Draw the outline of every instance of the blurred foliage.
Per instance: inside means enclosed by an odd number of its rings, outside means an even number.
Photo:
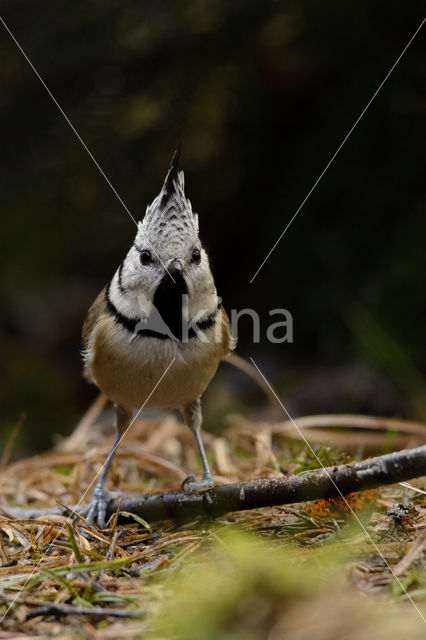
[[[3,0],[3,18],[137,220],[159,190],[175,145],[182,142],[187,191],[200,218],[202,236],[211,255],[218,287],[227,307],[257,309],[266,323],[270,308],[285,307],[294,315],[295,343],[269,346],[264,338],[255,351],[288,399],[291,412],[352,410],[404,415],[425,415],[424,376],[426,357],[423,238],[426,232],[424,177],[425,99],[423,78],[426,59],[423,33],[419,34],[253,284],[248,282],[419,24],[424,10],[421,3],[387,4],[386,19],[380,2],[283,2],[268,0],[90,1],[76,3]],[[0,432],[5,435],[22,411],[28,411],[27,446],[43,448],[52,431],[69,430],[95,393],[79,377],[79,330],[86,310],[99,289],[109,280],[133,239],[133,223],[65,121],[3,26],[1,30],[0,111],[2,138],[1,192],[3,213],[0,280],[2,307],[0,338],[2,376]],[[241,323],[240,352],[252,353],[249,324]],[[359,302],[372,318],[369,331],[353,309]],[[236,392],[253,390],[230,378],[229,405]]]
[[[188,562],[169,584],[168,596],[154,618],[151,638],[172,638],[176,640],[197,640],[201,637],[206,640],[236,640],[242,637],[252,640],[287,638],[293,640],[369,639],[410,637],[414,639],[423,637],[424,629],[422,620],[412,606],[406,606],[403,610],[363,598],[353,592],[336,574],[342,567],[343,553],[336,548],[308,553],[296,553],[291,547],[275,546],[259,538],[235,533],[228,535],[220,534],[209,558],[204,553]]]

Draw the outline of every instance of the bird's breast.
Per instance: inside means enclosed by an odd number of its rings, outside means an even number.
[[[220,360],[225,354],[222,345],[214,339],[214,326],[204,333],[209,340],[205,342],[196,336],[185,342],[169,339],[163,340],[155,337],[135,336],[118,324],[112,316],[104,314],[95,328],[91,343],[88,369],[97,386],[115,403],[128,409],[155,406],[177,408],[183,407],[195,400],[202,394],[216,371]]]

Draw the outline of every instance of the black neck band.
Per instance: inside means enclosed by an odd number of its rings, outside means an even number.
[[[141,323],[140,318],[129,318],[120,312],[113,303],[110,298],[110,284],[106,289],[106,302],[108,310],[114,317],[115,321],[132,334],[137,334],[138,336],[153,337],[163,340],[173,339],[170,335],[150,329],[137,329],[137,325]],[[198,330],[206,330],[213,326],[218,312],[221,306],[219,304],[213,313],[209,314],[204,320],[194,323]],[[197,336],[197,331],[194,326],[190,326],[187,333],[188,338],[192,338]]]

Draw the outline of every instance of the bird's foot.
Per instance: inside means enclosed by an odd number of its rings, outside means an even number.
[[[89,522],[93,522],[95,524],[101,529],[106,529],[106,509],[109,501],[118,495],[116,492],[112,493],[107,490],[104,486],[96,486],[94,491],[92,500],[88,507],[81,513]]]
[[[185,479],[182,484],[182,488],[187,494],[196,493],[200,493],[208,491],[214,487],[213,479],[210,473],[204,473],[201,480],[198,482],[194,474],[189,474]]]

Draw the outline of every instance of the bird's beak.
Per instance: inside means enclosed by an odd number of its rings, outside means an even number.
[[[178,273],[181,273],[183,270],[183,266],[182,261],[176,258],[172,260],[171,260],[168,266],[168,270],[171,275]]]

